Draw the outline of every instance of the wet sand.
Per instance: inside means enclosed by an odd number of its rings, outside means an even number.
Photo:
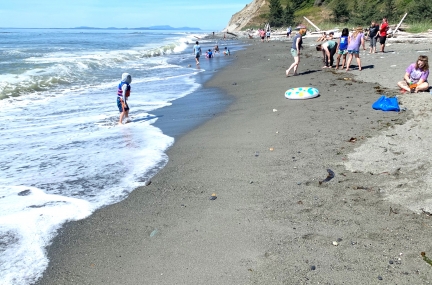
[[[285,78],[285,70],[293,61],[289,51],[291,42],[275,41],[267,43],[251,40],[248,48],[233,55],[237,59],[206,84],[210,88],[221,88],[234,101],[225,111],[180,138],[168,152],[170,160],[166,167],[153,178],[151,185],[137,189],[125,200],[97,211],[87,219],[67,224],[48,249],[50,264],[39,284],[431,284],[432,268],[419,254],[423,251],[432,258],[430,202],[428,177],[431,170],[428,160],[432,139],[429,128],[431,95],[427,93],[400,95],[401,107],[408,110],[400,113],[375,111],[370,106],[381,94],[392,95],[399,94],[394,84],[403,77],[406,66],[415,60],[422,50],[429,56],[428,44],[391,43],[384,54],[361,55],[364,71],[354,70],[350,73],[322,69],[321,54],[314,50],[314,39],[305,39],[298,76]],[[286,89],[301,86],[313,86],[319,89],[321,96],[310,100],[288,100],[283,97]],[[330,181],[321,183],[328,175],[327,168],[336,174]],[[211,201],[212,193],[218,198]]]

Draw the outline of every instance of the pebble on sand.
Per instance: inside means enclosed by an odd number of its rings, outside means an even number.
[[[316,268],[315,264],[314,266],[313,264],[310,268],[311,270],[315,270]]]

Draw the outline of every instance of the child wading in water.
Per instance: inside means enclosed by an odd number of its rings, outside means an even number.
[[[226,46],[224,49],[224,52],[223,52],[225,56],[229,56],[230,55],[230,51]]]
[[[127,103],[127,100],[130,95],[131,88],[130,84],[132,80],[131,75],[127,73],[123,73],[121,81],[118,86],[117,99],[117,105],[121,114],[119,120],[118,124],[123,124],[123,119],[126,119],[126,123],[132,122],[131,121],[128,116],[129,111],[129,107]]]
[[[347,52],[348,44],[348,40],[349,32],[348,28],[344,28],[342,31],[341,37],[339,39],[339,43],[338,48],[339,46],[338,54],[336,62],[336,66],[335,69],[338,69],[339,67],[340,58],[342,57],[343,58],[342,63],[342,69],[343,69],[346,63],[346,59],[348,51]]]
[[[358,66],[358,70],[361,71],[362,70],[360,57],[359,54],[360,45],[363,45],[362,46],[365,51],[365,45],[364,41],[363,28],[361,27],[357,27],[355,31],[353,33],[348,39],[348,49],[349,57],[348,59],[346,71],[350,71],[350,65],[353,58],[353,56],[355,56],[357,61]]]

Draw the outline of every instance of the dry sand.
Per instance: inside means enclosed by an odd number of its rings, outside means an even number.
[[[361,55],[364,70],[350,73],[322,70],[321,55],[313,49],[314,39],[306,39],[298,76],[285,78],[285,70],[293,61],[289,51],[291,43],[282,41],[263,43],[252,40],[248,49],[234,54],[237,60],[210,81],[207,86],[221,88],[234,98],[234,103],[223,113],[180,138],[168,152],[170,160],[167,166],[153,178],[150,186],[137,189],[126,200],[98,211],[87,219],[67,224],[49,249],[50,265],[39,284],[426,284],[432,283],[432,267],[421,258],[421,251],[432,257],[432,217],[420,209],[431,210],[430,146],[432,142],[430,127],[431,97],[430,93],[400,95],[401,107],[408,109],[401,113],[375,111],[370,106],[381,94],[398,95],[395,83],[402,78],[406,66],[417,58],[421,49],[429,56],[428,44],[390,43],[385,54]],[[321,96],[311,100],[288,100],[283,97],[286,89],[300,86],[314,86],[320,90]],[[318,183],[327,177],[327,169],[333,170],[336,176],[328,182]],[[214,192],[217,200],[209,199]]]

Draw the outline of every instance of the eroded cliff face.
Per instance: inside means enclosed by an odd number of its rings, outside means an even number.
[[[239,31],[249,23],[252,19],[260,14],[259,12],[260,8],[266,5],[266,0],[253,0],[250,4],[246,5],[240,12],[238,12],[231,17],[231,19],[228,24],[223,30],[223,31],[227,31],[231,32],[235,31]]]

